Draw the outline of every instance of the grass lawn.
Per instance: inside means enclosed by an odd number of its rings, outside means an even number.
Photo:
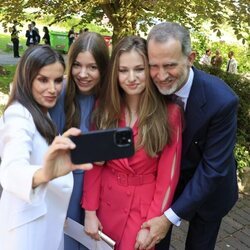
[[[3,66],[4,73],[5,74],[0,74],[0,92],[5,93],[3,94],[8,94],[9,92],[9,84],[12,82],[14,74],[16,67],[16,65],[5,65],[0,67],[2,68]]]
[[[8,48],[7,49],[7,45],[8,43],[12,44],[11,40],[10,39],[10,34],[0,33],[0,52],[3,51],[1,52],[9,53],[13,53],[12,49]],[[22,54],[26,48],[25,42],[26,44],[26,39],[22,37],[20,37],[19,40],[19,44],[20,44],[24,47],[21,49],[20,47],[19,51],[21,55]]]
[[[10,36],[9,34],[0,34],[0,51],[9,52],[9,51],[6,46],[8,43],[11,43]]]
[[[1,71],[0,78],[0,92],[7,95],[9,92],[9,84],[12,82],[14,74],[16,67],[16,65],[3,65],[5,66],[0,66],[0,73]],[[0,114],[1,116],[4,107],[3,102],[0,102]],[[2,97],[0,96],[0,98],[4,98]]]
[[[0,92],[7,95],[9,92],[9,84],[12,82],[14,74],[16,67],[16,65],[1,65],[1,54],[0,57]],[[7,48],[7,46],[5,46],[9,43],[13,43],[10,40],[10,34],[8,34],[0,33],[0,54],[3,53],[8,53],[13,54],[13,53],[12,49]],[[22,39],[21,37],[20,42],[24,48],[26,48],[25,43],[25,39]],[[0,107],[0,114],[1,116],[4,106],[1,102]],[[20,54],[22,54],[24,50],[25,49],[19,49]]]
[[[4,107],[4,105],[0,105],[0,117],[2,115]]]

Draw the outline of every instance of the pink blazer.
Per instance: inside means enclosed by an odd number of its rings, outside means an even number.
[[[155,157],[149,157],[142,147],[132,157],[109,161],[103,166],[95,166],[91,171],[87,171],[85,175],[82,202],[82,206],[87,210],[97,210],[97,214],[103,226],[103,231],[120,244],[124,241],[124,229],[130,235],[126,242],[124,249],[129,249],[129,240],[131,240],[131,248],[142,223],[150,218],[161,215],[171,205],[177,183],[178,183],[180,168],[181,148],[182,134],[181,113],[179,107],[174,104],[168,104],[168,117],[171,130],[171,143],[166,145],[161,153]],[[132,128],[135,142],[137,139],[138,133],[138,129],[136,125]],[[125,121],[121,120],[120,126],[125,127]]]

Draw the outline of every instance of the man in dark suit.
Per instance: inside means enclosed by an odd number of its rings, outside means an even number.
[[[142,227],[150,229],[148,235],[141,244],[142,249],[149,249],[158,242],[156,249],[165,250],[169,248],[171,229],[173,224],[178,226],[182,219],[189,220],[189,228],[186,241],[186,249],[196,250],[210,250],[214,249],[222,218],[227,214],[236,202],[238,197],[238,192],[236,170],[236,164],[233,152],[236,139],[238,98],[228,85],[218,78],[196,69],[192,66],[195,59],[195,54],[191,49],[191,43],[189,31],[177,23],[168,22],[159,24],[152,28],[148,36],[148,52],[151,77],[159,91],[164,95],[176,94],[184,105],[184,119],[181,173],[175,199],[171,207],[167,211],[163,211],[163,215],[152,219],[144,223]]]
[[[29,46],[37,45],[38,44],[38,40],[37,40],[39,35],[38,34],[33,28],[32,30],[32,25],[30,24],[28,24],[28,30],[26,30],[26,34],[25,35],[27,39],[26,40],[26,45]]]

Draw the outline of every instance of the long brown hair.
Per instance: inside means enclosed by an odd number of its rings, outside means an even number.
[[[77,86],[72,75],[72,67],[79,53],[87,51],[91,53],[95,60],[100,74],[100,81],[93,89],[92,93],[96,99],[99,95],[101,85],[104,80],[107,69],[109,58],[109,53],[108,48],[104,39],[100,34],[93,32],[85,32],[81,34],[71,46],[68,56],[67,79],[67,86],[65,98],[65,103],[64,108],[66,117],[65,126],[64,130],[66,130],[72,127],[80,127],[81,112],[79,104],[77,100],[77,95],[80,94]]]
[[[5,107],[5,111],[13,102],[17,101],[23,105],[31,114],[37,129],[39,132],[46,140],[49,144],[52,142],[56,134],[56,129],[51,120],[43,111],[42,113],[41,107],[36,101],[33,96],[32,91],[32,85],[34,80],[38,74],[41,69],[45,66],[58,62],[62,65],[65,70],[65,65],[63,57],[49,46],[47,45],[43,45],[41,46],[33,46],[27,49],[24,54],[21,58],[19,62],[14,76],[13,85],[7,105]]]
[[[108,70],[107,79],[104,84],[101,93],[99,105],[93,115],[93,119],[95,126],[99,129],[118,127],[118,122],[121,117],[122,109],[124,106],[128,108],[127,104],[126,104],[123,91],[119,85],[118,80],[119,59],[122,53],[134,50],[141,55],[144,61],[146,78],[146,86],[145,90],[142,94],[139,102],[138,119],[139,135],[136,148],[144,147],[145,151],[152,157],[161,151],[168,141],[169,139],[169,131],[167,121],[166,105],[163,97],[159,94],[151,80],[149,74],[149,70],[146,45],[145,39],[135,36],[128,36],[119,41],[115,47],[112,54]]]

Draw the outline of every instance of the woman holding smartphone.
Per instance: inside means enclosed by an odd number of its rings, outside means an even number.
[[[166,103],[162,97],[155,88],[149,76],[149,69],[147,56],[146,41],[142,38],[134,36],[129,36],[118,42],[113,51],[108,72],[108,76],[103,88],[98,106],[94,112],[93,122],[97,129],[104,129],[118,127],[132,127],[136,151],[132,157],[108,161],[102,166],[95,165],[93,169],[85,174],[82,203],[85,210],[85,231],[95,239],[99,240],[98,229],[102,230],[115,241],[117,250],[139,249],[140,243],[147,237],[148,229],[141,229],[142,223],[156,215],[161,215],[163,211],[170,206],[179,177],[181,150],[181,135],[182,129],[180,108],[175,104]]]
[[[104,39],[100,34],[93,32],[86,32],[81,34],[71,46],[68,54],[67,73],[67,79],[61,95],[55,107],[50,110],[50,114],[58,129],[59,134],[72,127],[80,128],[83,133],[89,130],[91,115],[94,105],[96,99],[99,95],[100,88],[105,76],[109,59],[109,51]],[[67,214],[68,217],[82,224],[84,219],[84,211],[81,206],[80,201],[81,203],[83,181],[84,171],[80,170],[73,171],[74,183],[73,192],[70,201],[69,208]],[[69,236],[65,235],[65,250],[74,250],[87,249]]]
[[[73,165],[68,152],[75,147],[72,141],[67,137],[71,135],[79,135],[80,130],[73,128],[67,131],[61,136],[56,136],[56,130],[48,114],[48,109],[54,106],[61,91],[65,65],[62,57],[48,46],[30,47],[23,55],[17,67],[10,96],[2,117],[0,119],[0,155],[1,159],[0,180],[3,190],[0,202],[0,250],[52,250],[63,249],[63,228],[68,205],[73,185],[73,179],[71,171],[77,169],[90,169],[90,165]]]

